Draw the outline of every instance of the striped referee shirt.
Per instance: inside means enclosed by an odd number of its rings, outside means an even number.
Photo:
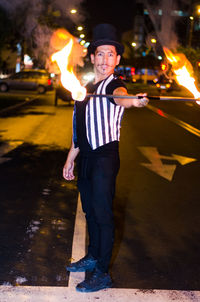
[[[85,101],[87,102],[85,114],[86,132],[87,140],[93,151],[99,147],[111,142],[115,141],[119,141],[120,137],[120,132],[121,122],[123,115],[124,111],[124,107],[117,105],[109,99],[105,97],[90,97],[90,99]],[[113,74],[107,78],[99,84],[94,94],[99,94],[103,95],[106,94],[106,87],[111,81],[115,79]],[[73,139],[75,146],[77,146],[76,121],[76,107],[75,105],[73,116]]]

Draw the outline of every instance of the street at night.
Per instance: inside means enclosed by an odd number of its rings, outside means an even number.
[[[0,0],[0,182],[1,186],[0,203],[0,302],[174,302],[200,302],[200,206],[199,202],[200,142],[200,0],[126,0],[122,1],[66,0]]]
[[[95,297],[104,301],[127,301],[134,297],[135,301],[199,301],[200,279],[199,209],[200,133],[199,116],[200,108],[195,102],[152,102],[145,108],[126,109],[122,125],[120,147],[121,166],[117,181],[116,195],[114,205],[116,232],[111,271],[115,287],[98,293],[84,295],[85,301],[94,301]],[[1,261],[0,280],[1,284],[0,301],[13,301],[15,295],[20,297],[20,289],[40,288],[56,290],[57,298],[62,291],[59,301],[64,301],[65,293],[67,301],[82,301],[82,295],[73,292],[76,279],[83,278],[82,273],[67,273],[65,267],[72,259],[84,255],[87,238],[83,215],[80,210],[76,180],[67,183],[62,177],[62,169],[71,143],[72,117],[73,107],[61,101],[54,107],[54,92],[49,92],[46,96],[22,107],[8,112],[0,117],[1,143],[0,147],[1,153],[1,182],[0,245]],[[36,301],[33,294],[32,300],[18,300],[21,301]],[[76,300],[71,297],[76,294]]]

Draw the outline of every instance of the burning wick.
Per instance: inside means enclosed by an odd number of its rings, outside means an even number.
[[[186,88],[193,94],[195,99],[199,99],[199,101],[196,101],[197,104],[200,105],[200,92],[198,90],[195,84],[195,78],[191,75],[193,75],[193,68],[191,64],[187,59],[184,54],[173,54],[168,48],[164,47],[163,49],[168,60],[172,66],[172,68],[176,76],[176,79],[178,83]]]
[[[73,44],[73,39],[71,38],[69,42],[64,48],[57,52],[53,54],[51,58],[52,62],[56,61],[58,65],[61,72],[61,82],[64,88],[70,91],[72,95],[72,98],[77,101],[82,101],[85,99],[86,93],[86,89],[82,86],[81,85],[79,81],[73,72],[73,68],[68,67],[69,61],[69,57],[71,53]]]

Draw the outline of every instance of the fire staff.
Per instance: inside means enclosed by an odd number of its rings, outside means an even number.
[[[123,82],[115,76],[114,71],[115,67],[119,64],[124,49],[117,39],[115,28],[109,24],[99,24],[94,28],[93,39],[88,50],[94,69],[95,77],[94,82],[87,85],[87,93],[99,95],[101,97],[86,97],[83,102],[76,101],[73,114],[73,136],[72,145],[68,154],[66,162],[63,169],[63,175],[66,180],[74,180],[74,162],[80,152],[78,167],[78,188],[80,192],[82,207],[85,214],[88,228],[89,240],[88,250],[86,256],[78,261],[70,264],[67,268],[68,271],[73,272],[91,271],[90,277],[79,283],[76,287],[77,291],[84,292],[90,292],[113,286],[109,271],[109,265],[111,257],[114,238],[114,226],[112,204],[114,198],[116,177],[119,170],[119,150],[120,128],[122,118],[125,106],[128,108],[133,106],[140,107],[145,106],[148,102],[145,94],[140,94],[141,98],[115,98],[115,95],[119,95],[128,96],[127,90]],[[113,98],[107,98],[106,94],[113,95]]]

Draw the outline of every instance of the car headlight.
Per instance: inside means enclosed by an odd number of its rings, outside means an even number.
[[[93,72],[89,72],[89,73],[83,75],[83,80],[89,82],[93,80],[94,78],[94,73]]]

